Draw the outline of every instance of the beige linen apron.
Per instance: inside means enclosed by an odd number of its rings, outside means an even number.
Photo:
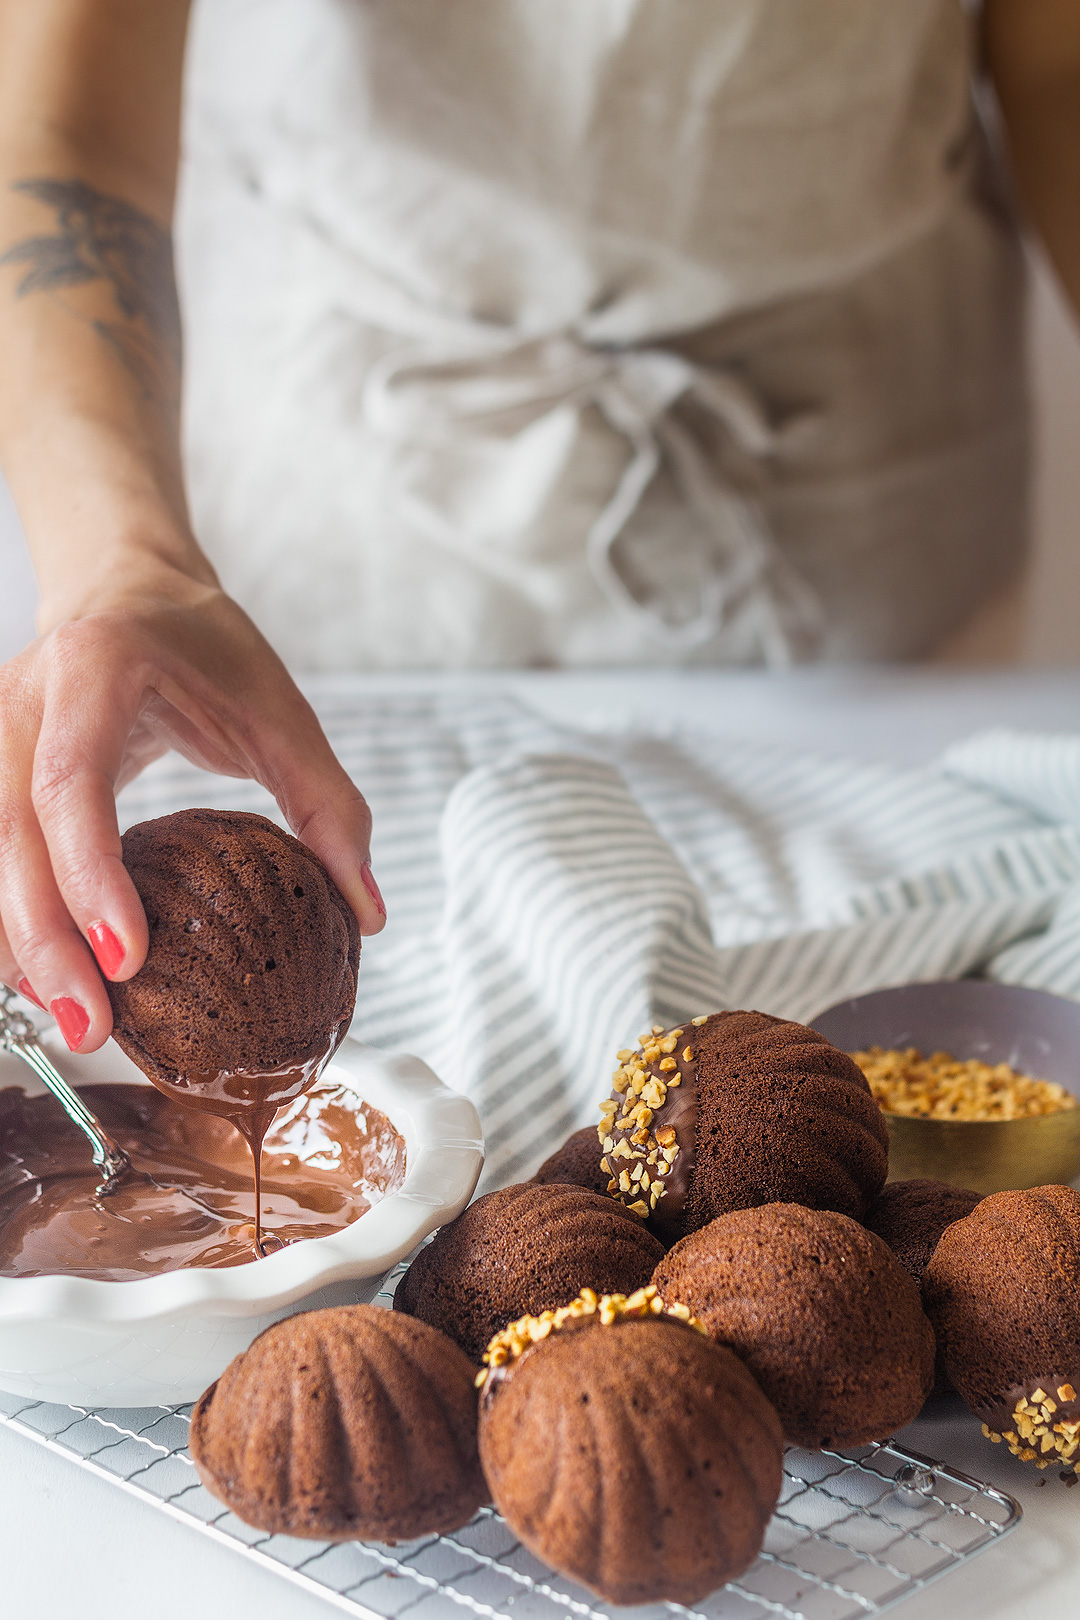
[[[187,450],[196,524],[225,581],[297,668],[710,663],[909,656],[929,648],[1013,572],[1023,543],[1026,448],[1019,257],[1012,225],[980,185],[968,19],[956,0],[407,0],[201,0],[192,43],[180,242],[188,341]]]

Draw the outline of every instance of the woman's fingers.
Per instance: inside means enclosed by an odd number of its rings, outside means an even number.
[[[287,709],[287,726],[276,726],[273,735],[261,738],[264,783],[274,794],[296,836],[319,856],[356,914],[362,936],[380,932],[386,921],[386,908],[371,869],[370,857],[371,813],[366,801],[337,759],[311,707],[294,687]]]
[[[122,862],[122,849],[115,805],[115,785],[139,706],[137,674],[127,691],[124,682],[108,681],[99,684],[78,675],[82,661],[67,662],[62,645],[53,658],[33,764],[31,800],[47,849],[55,882],[67,911],[90,946],[102,975],[111,980],[127,980],[142,966],[148,945],[148,929],[139,896]]]
[[[93,1051],[104,1043],[112,1029],[111,1007],[90,951],[66,908],[53,875],[49,853],[31,803],[31,779],[36,726],[26,692],[0,706],[1,739],[5,768],[0,784],[0,920],[14,966],[5,977],[19,988],[29,987],[37,1001],[52,1012],[72,1050]]]

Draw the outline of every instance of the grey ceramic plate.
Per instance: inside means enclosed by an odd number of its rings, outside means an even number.
[[[1024,1073],[1056,1082],[1080,1097],[1080,1004],[1039,990],[976,980],[930,982],[889,988],[839,1003],[810,1020],[812,1026],[843,1050],[852,1051],[875,1045],[887,1048],[917,1046],[925,1055],[942,1049],[961,1059],[978,1058],[993,1065],[1004,1061]],[[963,1122],[890,1117],[890,1179],[926,1176],[966,1186],[984,1194],[998,1190],[1072,1181],[1080,1172],[1080,1109],[1015,1121]]]

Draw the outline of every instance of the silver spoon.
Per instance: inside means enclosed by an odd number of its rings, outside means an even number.
[[[36,1074],[57,1099],[71,1120],[87,1137],[91,1145],[93,1163],[103,1172],[104,1178],[96,1190],[101,1198],[115,1192],[132,1167],[127,1153],[109,1136],[78,1094],[59,1073],[40,1044],[35,1024],[16,1007],[13,993],[5,987],[0,987],[0,1050],[11,1052],[23,1060]]]

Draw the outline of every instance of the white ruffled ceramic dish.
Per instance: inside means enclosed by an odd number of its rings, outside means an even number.
[[[406,1172],[403,1184],[343,1231],[288,1247],[256,1263],[227,1269],[186,1268],[136,1281],[112,1282],[61,1276],[0,1279],[0,1387],[28,1397],[87,1406],[142,1406],[194,1400],[268,1324],[300,1310],[372,1298],[382,1277],[426,1235],[456,1216],[472,1196],[483,1162],[483,1137],[472,1102],[446,1088],[426,1065],[412,1056],[387,1053],[347,1039],[323,1074],[387,1116],[406,1141]],[[68,1079],[78,1084],[120,1080],[144,1084],[146,1080],[112,1042],[92,1056],[72,1060],[54,1033],[46,1032],[42,1042]],[[0,1086],[17,1085],[32,1093],[42,1089],[33,1074],[14,1056],[0,1053]]]

